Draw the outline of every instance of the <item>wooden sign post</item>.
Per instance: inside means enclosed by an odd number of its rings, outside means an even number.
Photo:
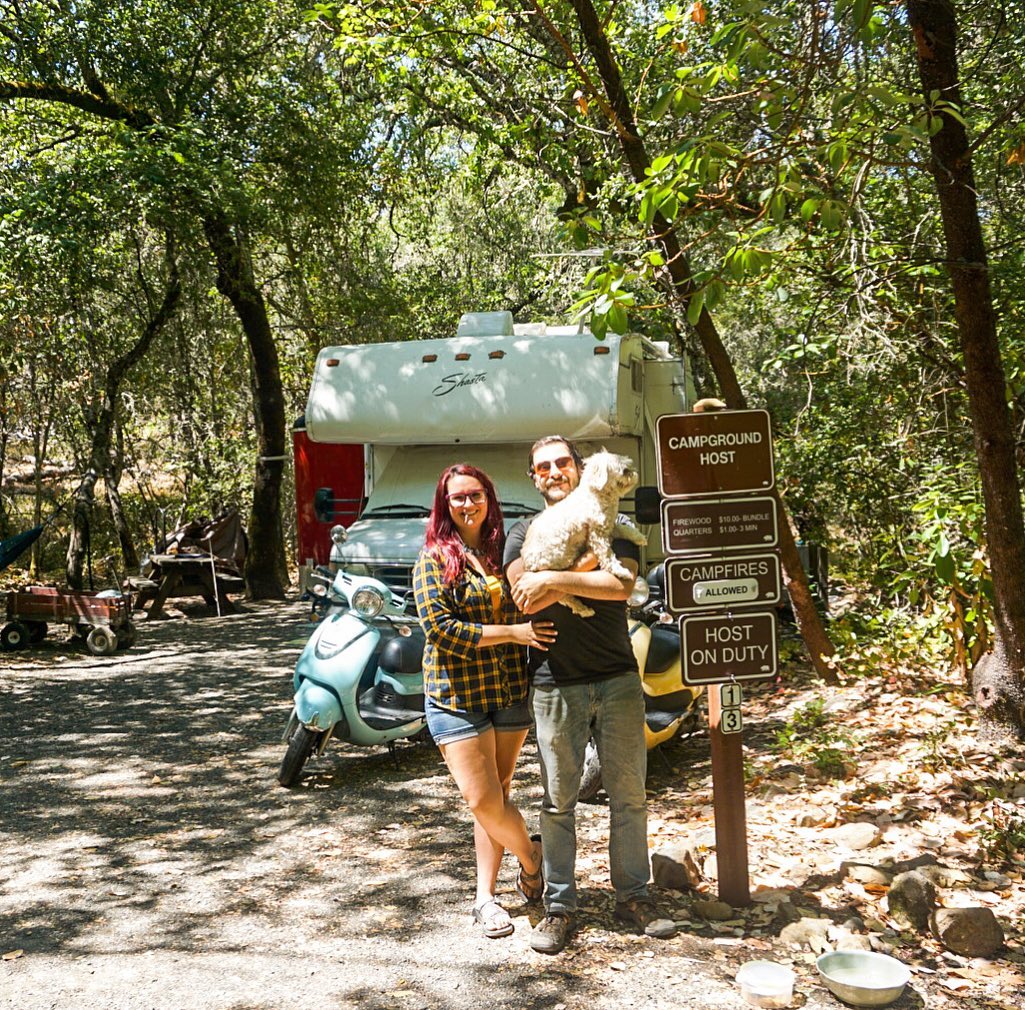
[[[754,611],[748,608],[777,604],[781,597],[779,560],[770,550],[778,543],[776,500],[766,495],[750,497],[750,493],[772,490],[774,477],[769,420],[766,411],[749,410],[661,416],[657,421],[659,492],[669,500],[662,503],[662,546],[671,557],[666,561],[666,608],[679,616],[683,683],[707,686],[719,892],[719,897],[734,908],[751,904],[747,845],[740,680],[772,679],[777,668],[775,611]]]

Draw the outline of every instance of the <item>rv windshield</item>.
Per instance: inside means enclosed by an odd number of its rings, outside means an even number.
[[[445,469],[453,464],[466,463],[482,469],[493,481],[506,516],[520,518],[538,512],[544,504],[527,474],[527,450],[519,445],[454,443],[450,445],[428,445],[397,447],[378,445],[372,446],[372,464],[373,486],[362,518],[417,518],[429,515],[438,478]]]
[[[424,506],[399,503],[373,507],[365,510],[362,514],[363,519],[373,516],[386,516],[392,518],[421,518],[429,516],[430,510]]]

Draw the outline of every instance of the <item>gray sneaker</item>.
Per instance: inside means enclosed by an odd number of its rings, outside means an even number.
[[[647,897],[642,897],[617,902],[614,911],[615,918],[635,928],[637,932],[655,938],[668,938],[676,935],[677,929],[674,921],[661,914],[653,900]]]
[[[573,919],[569,914],[562,912],[553,912],[545,915],[532,930],[530,937],[530,945],[535,951],[547,954],[557,954],[564,949],[573,931]]]

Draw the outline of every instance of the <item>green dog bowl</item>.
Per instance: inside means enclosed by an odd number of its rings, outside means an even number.
[[[851,950],[839,950],[822,954],[816,962],[820,977],[824,985],[841,1000],[852,1005],[871,1007],[888,1005],[900,997],[910,978],[910,969],[900,961],[887,955],[875,952]]]

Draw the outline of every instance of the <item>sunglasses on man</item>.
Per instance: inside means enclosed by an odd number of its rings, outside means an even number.
[[[551,471],[552,466],[563,472],[567,470],[574,461],[572,456],[557,457],[554,461],[541,461],[533,464],[532,473],[544,477],[548,476]]]

